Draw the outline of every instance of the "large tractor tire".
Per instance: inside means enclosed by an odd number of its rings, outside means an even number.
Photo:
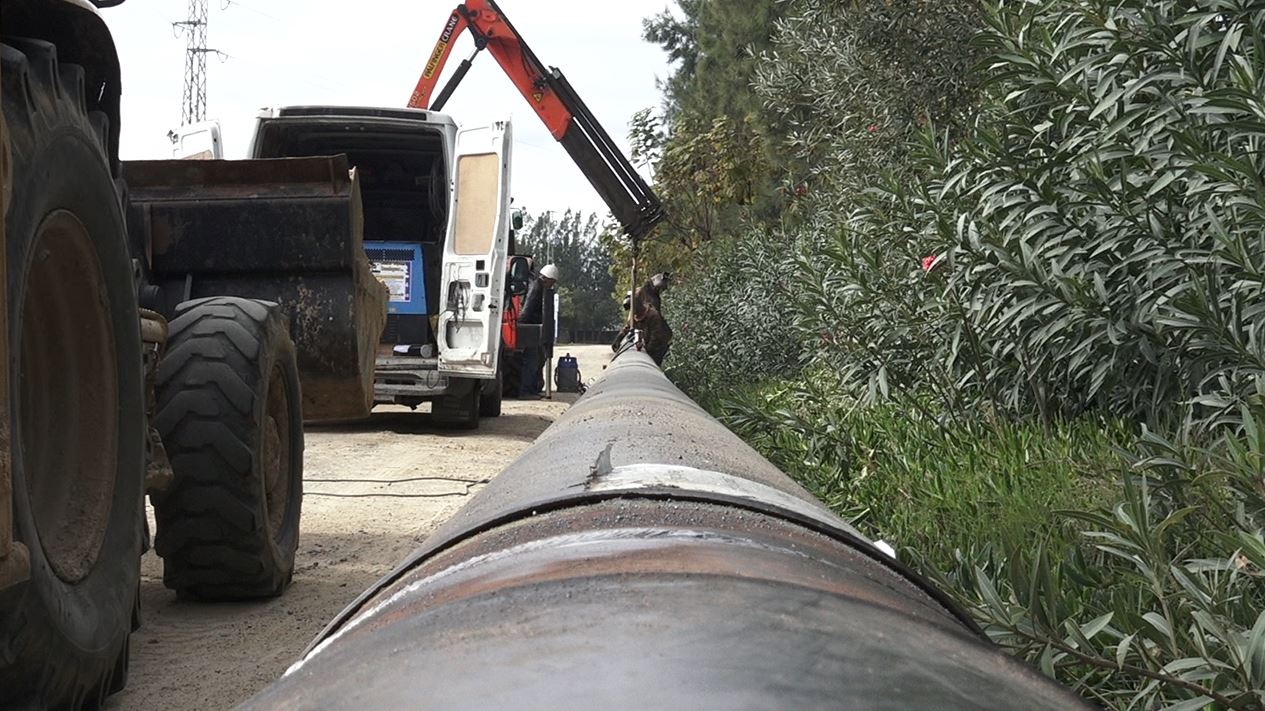
[[[3,113],[9,139],[12,186],[5,217],[7,287],[4,294],[9,324],[9,347],[10,407],[14,532],[30,553],[30,579],[0,591],[0,708],[94,708],[125,680],[129,639],[137,597],[142,536],[145,421],[141,347],[137,306],[124,226],[104,146],[106,115],[86,110],[83,69],[58,62],[56,47],[40,40],[0,39]]]
[[[171,324],[167,352],[158,369],[156,425],[173,468],[174,479],[167,491],[153,496],[157,525],[154,546],[164,563],[164,583],[183,597],[204,600],[237,600],[274,596],[282,592],[291,580],[298,541],[302,490],[303,437],[300,390],[294,349],[284,314],[276,303],[229,297],[216,297],[181,303]]]
[[[478,428],[483,389],[481,381],[468,378],[455,378],[450,381],[450,393],[432,401],[432,419],[440,426],[458,429],[474,429]]]

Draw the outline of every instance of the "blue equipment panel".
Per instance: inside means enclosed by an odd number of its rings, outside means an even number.
[[[426,292],[424,286],[423,257],[420,245],[413,243],[374,241],[365,240],[363,245],[374,276],[389,289],[388,314],[398,314],[427,315]]]

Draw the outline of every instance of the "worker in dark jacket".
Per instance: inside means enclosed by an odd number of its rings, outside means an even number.
[[[550,263],[541,269],[538,278],[532,280],[524,299],[519,318],[519,323],[544,325],[545,308],[552,308],[552,303],[546,304],[546,299],[552,299],[552,290],[556,285],[559,273],[557,266]],[[549,333],[542,333],[538,347],[525,349],[522,362],[522,370],[520,384],[520,397],[533,397],[538,395],[545,386],[541,371],[547,349],[552,343],[552,328]]]
[[[651,356],[657,365],[662,366],[668,351],[672,337],[672,331],[662,313],[662,293],[667,290],[670,282],[670,273],[664,272],[653,275],[643,286],[637,289],[636,294],[629,293],[624,304],[625,311],[636,306],[630,323],[626,323],[612,344],[612,349],[618,352],[625,345],[634,327],[642,332],[642,346],[647,354]]]

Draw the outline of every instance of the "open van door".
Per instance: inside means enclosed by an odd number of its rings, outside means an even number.
[[[223,158],[223,154],[219,121],[205,121],[180,127],[168,133],[173,143],[172,157],[176,159],[197,160],[217,160]]]
[[[504,286],[511,217],[509,188],[511,157],[511,126],[508,120],[490,126],[460,130],[457,135],[452,202],[443,255],[441,299],[442,310],[438,322],[439,372],[484,379],[495,379],[500,347]]]

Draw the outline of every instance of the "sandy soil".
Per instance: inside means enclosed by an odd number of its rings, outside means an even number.
[[[243,701],[277,678],[332,616],[413,549],[481,487],[477,482],[493,476],[515,458],[575,399],[573,395],[557,394],[553,400],[505,401],[502,417],[484,420],[475,432],[448,431],[430,425],[429,415],[400,408],[379,408],[369,421],[345,426],[307,428],[304,468],[305,486],[300,539],[293,582],[282,597],[264,602],[207,604],[179,601],[162,583],[162,562],[151,550],[142,560],[142,628],[132,636],[131,672],[127,688],[110,699],[106,709],[225,709]],[[611,351],[605,346],[559,346],[556,355],[569,351],[578,357],[584,380],[598,376]],[[418,477],[448,477],[444,480],[422,480]]]

